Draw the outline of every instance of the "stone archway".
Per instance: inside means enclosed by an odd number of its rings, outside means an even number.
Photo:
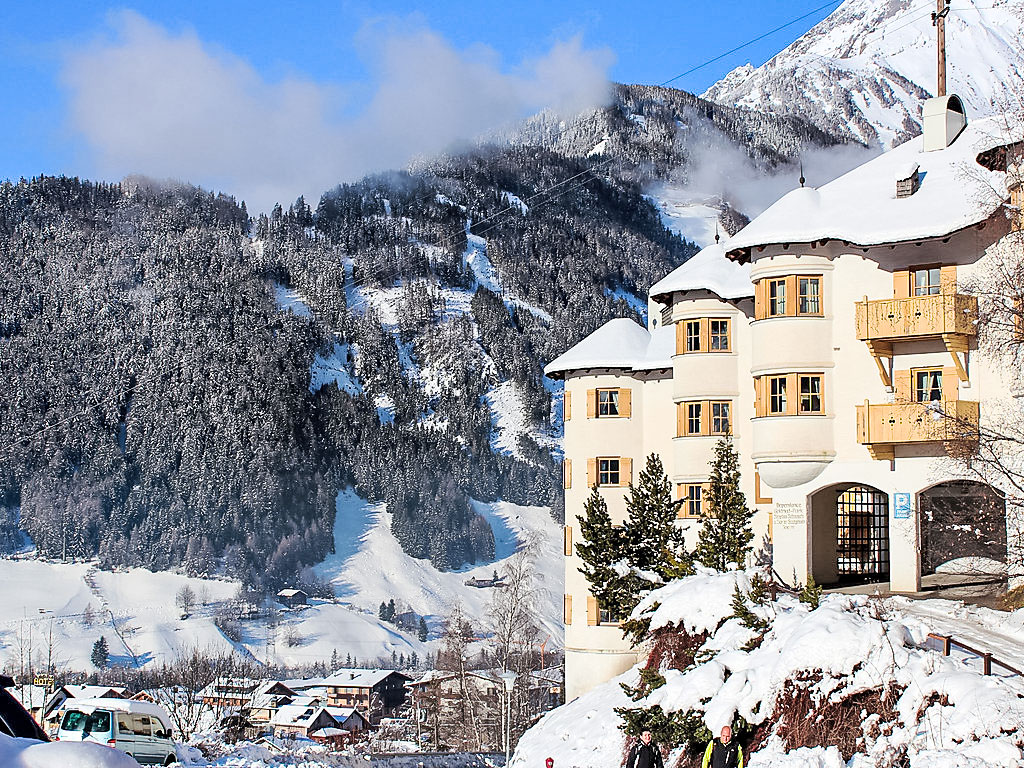
[[[811,572],[818,583],[827,584],[869,581],[886,581],[889,577],[889,498],[887,493],[863,484],[845,483],[827,487],[812,494],[810,501],[812,527],[811,544]]]
[[[921,566],[923,574],[942,572],[978,575],[990,575],[1005,572],[1007,553],[1007,537],[1005,499],[998,491],[983,483],[965,480],[942,482],[921,492],[918,497],[921,525]]]

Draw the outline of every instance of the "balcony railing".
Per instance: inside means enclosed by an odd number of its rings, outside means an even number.
[[[856,302],[857,338],[866,341],[897,341],[903,339],[918,339],[928,337],[939,337],[949,334],[972,336],[977,334],[976,323],[978,312],[977,297],[962,294],[940,294],[904,298]]]
[[[923,403],[911,402],[888,404],[866,404],[857,406],[857,442],[866,445],[890,445],[971,439],[976,433],[979,421],[980,405],[977,401],[949,400]]]

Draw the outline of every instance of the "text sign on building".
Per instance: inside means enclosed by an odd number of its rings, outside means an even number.
[[[776,503],[773,512],[773,526],[777,529],[792,529],[806,525],[806,506],[802,503]]]
[[[893,515],[894,519],[911,519],[911,494],[904,492],[898,492],[894,494],[894,502]]]

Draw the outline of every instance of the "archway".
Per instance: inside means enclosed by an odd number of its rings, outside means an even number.
[[[986,484],[964,480],[942,482],[918,494],[921,525],[921,545],[922,573],[929,574],[939,571],[958,574],[989,575],[1005,572],[1007,539],[1005,501],[1001,493]]]
[[[815,492],[811,498],[812,535],[811,540],[811,570],[816,582],[824,584],[885,581],[889,578],[889,538],[888,517],[889,499],[887,493],[866,485],[848,483],[830,486]]]

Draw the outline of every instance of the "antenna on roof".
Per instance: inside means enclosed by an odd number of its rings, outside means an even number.
[[[804,169],[803,171],[802,159],[800,165],[800,175],[799,179],[800,187],[803,188],[805,184]]]
[[[950,10],[950,0],[937,0],[937,10],[931,14],[932,21],[937,31],[937,97],[946,96],[946,57],[945,34],[945,18]]]

